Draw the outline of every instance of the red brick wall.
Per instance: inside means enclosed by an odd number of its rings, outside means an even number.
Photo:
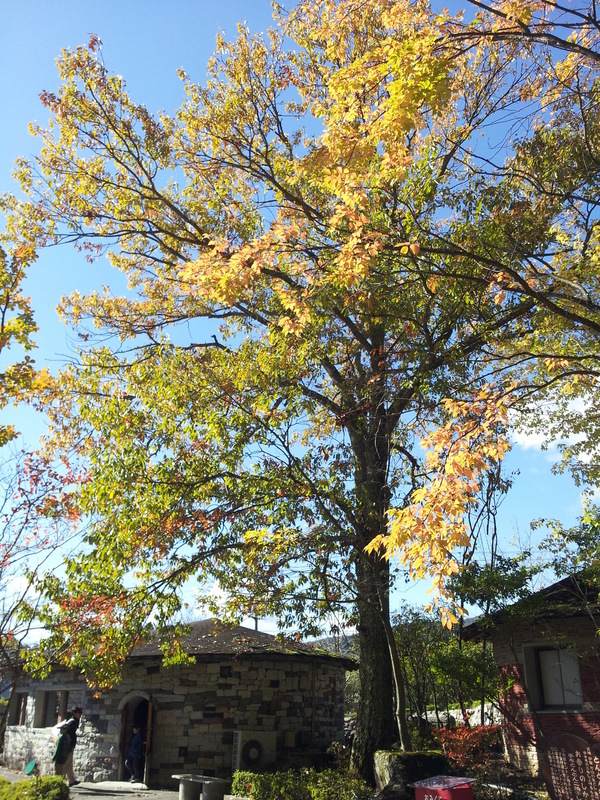
[[[533,773],[537,773],[538,763],[536,743],[536,728],[542,736],[550,739],[559,734],[572,734],[590,742],[600,741],[600,661],[596,628],[591,619],[578,618],[566,620],[557,620],[539,627],[528,626],[510,632],[510,636],[501,637],[501,631],[495,632],[493,642],[495,659],[505,677],[507,688],[500,702],[503,718],[503,732],[507,757],[516,765]],[[574,644],[578,650],[583,703],[582,710],[548,711],[541,710],[535,713],[535,722],[528,706],[527,697],[522,684],[523,666],[523,643],[545,644],[556,646]]]

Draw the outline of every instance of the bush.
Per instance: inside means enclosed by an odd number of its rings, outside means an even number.
[[[308,789],[299,778],[302,773],[298,773],[291,770],[272,773],[255,773],[247,771],[238,771],[233,774],[231,794],[251,797],[256,800],[312,800]]]
[[[488,761],[490,752],[501,752],[502,744],[500,726],[477,726],[469,728],[462,727],[452,730],[441,729],[434,734],[439,741],[444,751],[454,766],[461,770],[475,770],[483,768]]]
[[[436,743],[433,738],[431,726],[424,726],[417,720],[412,719],[407,721],[407,725],[409,732],[411,745],[411,749],[416,752],[425,752],[435,747]]]
[[[269,771],[274,772],[283,772],[290,771],[296,773],[300,773],[313,770],[318,772],[330,768],[338,766],[335,756],[329,753],[320,752],[316,753],[312,752],[295,752],[289,754],[270,768]]]
[[[364,781],[351,773],[334,770],[328,770],[318,773],[314,772],[309,777],[310,800],[330,800],[334,798],[338,800],[365,800],[372,796],[372,792]]]
[[[328,769],[321,772],[313,770],[294,771],[290,770],[279,772],[261,774],[243,771],[234,772],[231,793],[250,797],[254,800],[332,800],[366,800],[372,793],[368,786],[360,779],[346,771]]]
[[[0,800],[69,800],[69,787],[61,776],[47,776],[22,780],[12,783],[7,780],[3,780],[0,784]]]

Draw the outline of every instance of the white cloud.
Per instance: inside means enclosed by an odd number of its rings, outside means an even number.
[[[514,444],[526,450],[536,449],[541,451],[546,440],[546,436],[540,432],[529,432],[518,430],[511,432],[511,439]],[[551,449],[556,449],[554,444]]]

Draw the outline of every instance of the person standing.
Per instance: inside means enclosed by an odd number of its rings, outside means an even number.
[[[143,736],[139,725],[135,724],[132,726],[133,732],[133,737],[131,743],[128,757],[125,762],[125,766],[130,775],[130,782],[140,783],[143,782],[144,762],[144,747]]]
[[[74,750],[77,742],[77,732],[82,714],[82,707],[76,707],[67,715],[68,719],[65,725],[65,730],[70,738],[70,749],[64,766],[64,770],[63,774],[66,778],[69,786],[74,786],[80,783],[74,776],[73,763]]]
[[[55,767],[55,774],[61,776],[65,776],[65,768],[66,762],[71,751],[71,742],[70,737],[67,731],[68,722],[64,721],[58,725],[58,733],[54,752],[52,757]]]

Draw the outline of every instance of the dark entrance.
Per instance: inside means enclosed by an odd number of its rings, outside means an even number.
[[[149,763],[151,748],[152,701],[144,697],[132,697],[124,707],[122,711],[121,724],[119,778],[121,780],[128,776],[124,764],[127,757],[133,736],[133,725],[140,727],[144,738],[145,746],[145,758],[144,783],[148,784]]]

